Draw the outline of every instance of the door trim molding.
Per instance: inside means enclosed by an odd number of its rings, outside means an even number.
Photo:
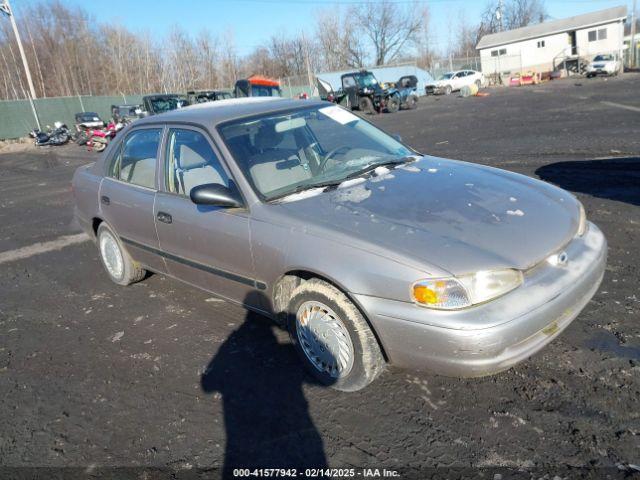
[[[120,237],[123,243],[127,244],[132,246],[158,255],[166,259],[215,275],[243,284],[254,287],[260,290],[266,290],[267,286],[264,282],[259,281],[230,272],[212,267],[207,265],[174,255],[124,237]]]

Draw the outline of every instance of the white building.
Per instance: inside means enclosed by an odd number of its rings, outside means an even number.
[[[615,53],[621,57],[623,48],[624,25],[627,15],[627,6],[619,6],[608,9],[558,20],[551,21],[483,36],[476,47],[480,52],[482,70],[485,75],[498,74],[507,74],[532,70],[540,73],[552,71],[565,61],[576,63],[590,60],[598,53]]]

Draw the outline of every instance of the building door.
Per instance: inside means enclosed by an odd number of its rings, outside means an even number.
[[[571,55],[578,55],[577,48],[576,32],[572,31],[568,33],[568,42],[571,47]]]

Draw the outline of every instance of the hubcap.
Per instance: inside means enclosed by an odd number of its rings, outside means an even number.
[[[341,319],[327,306],[317,301],[310,301],[302,304],[299,309],[296,316],[296,326],[298,340],[306,356],[316,369],[335,378],[347,376],[353,367],[354,355],[354,348],[349,333]]]
[[[118,245],[114,237],[109,232],[103,232],[100,237],[100,250],[103,261],[109,274],[116,279],[121,279],[124,271],[124,264],[122,254]]]

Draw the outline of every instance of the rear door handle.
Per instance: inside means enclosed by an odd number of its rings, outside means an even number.
[[[110,198],[107,196],[101,196],[101,203],[105,205],[110,205]]]
[[[172,222],[172,216],[165,212],[161,212],[161,211],[157,213],[157,220],[164,223],[171,224]]]

